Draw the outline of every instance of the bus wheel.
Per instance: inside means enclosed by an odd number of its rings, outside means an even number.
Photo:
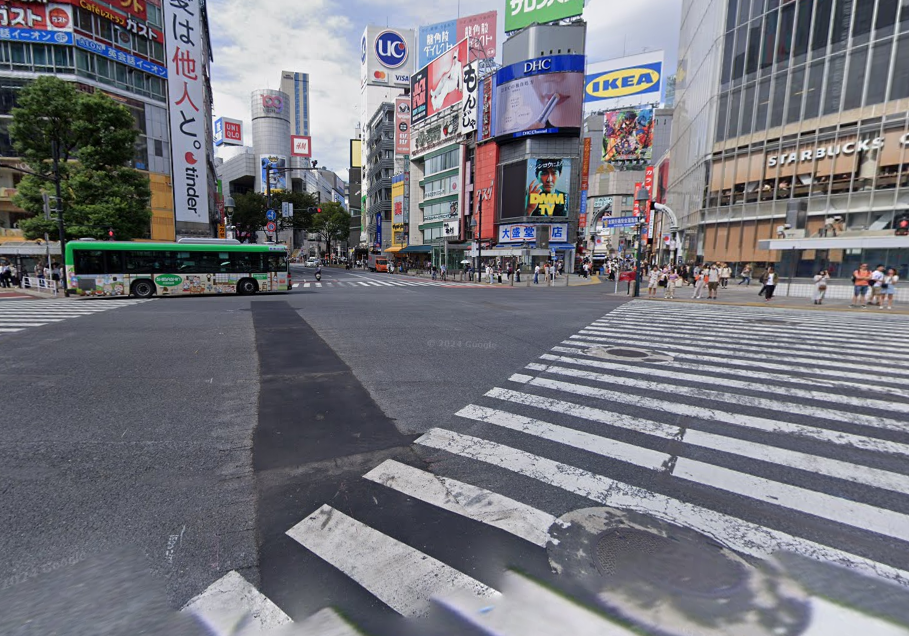
[[[238,295],[250,295],[256,293],[258,290],[257,283],[253,280],[248,278],[240,280],[237,284],[236,289]]]
[[[151,298],[155,293],[155,286],[150,280],[138,280],[132,284],[131,293],[138,298]]]

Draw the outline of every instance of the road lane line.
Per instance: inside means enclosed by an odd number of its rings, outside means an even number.
[[[490,598],[499,596],[498,592],[451,567],[328,506],[324,505],[290,529],[286,534],[345,574],[394,610],[405,616],[419,616],[428,613],[432,596],[449,594],[463,589],[479,597]]]
[[[534,544],[545,547],[549,540],[548,528],[557,521],[554,516],[502,495],[453,479],[433,474],[393,460],[387,460],[363,476],[367,479],[435,506],[508,532]]]
[[[493,442],[452,432],[444,429],[433,428],[418,439],[416,443],[505,469],[582,496],[604,505],[651,515],[667,522],[689,528],[707,535],[733,550],[764,559],[781,550],[788,550],[814,559],[843,565],[864,573],[878,576],[909,586],[909,572],[856,555],[676,499],[601,476],[582,469]]]

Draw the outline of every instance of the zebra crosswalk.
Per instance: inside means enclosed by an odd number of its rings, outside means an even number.
[[[338,288],[354,289],[387,288],[395,287],[400,288],[436,287],[451,288],[487,288],[491,286],[474,283],[452,282],[438,280],[434,281],[428,280],[424,281],[409,279],[404,280],[400,279],[378,280],[370,278],[363,280],[345,280],[341,281],[303,282],[294,283],[292,287],[298,290],[312,290]]]
[[[783,550],[909,587],[909,393],[903,385],[909,374],[909,324],[893,316],[828,314],[773,308],[672,306],[637,300],[620,307],[560,343],[444,422],[416,439],[414,447],[427,464],[387,459],[363,475],[378,499],[384,491],[460,519],[474,530],[461,538],[466,553],[476,544],[474,534],[499,533],[531,550],[545,550],[562,515],[580,507],[601,506],[639,513],[705,534],[743,555],[762,559]],[[466,557],[433,553],[434,537],[396,536],[394,527],[374,528],[369,509],[343,512],[330,500],[287,530],[287,535],[404,617],[427,614],[432,597],[463,594],[482,604],[500,597],[494,583]]]
[[[16,333],[27,329],[65,321],[74,318],[91,315],[123,307],[151,301],[153,299],[111,299],[95,300],[49,299],[26,300],[4,301],[0,306],[0,335]]]

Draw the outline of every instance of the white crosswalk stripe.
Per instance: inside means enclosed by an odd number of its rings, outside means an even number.
[[[121,307],[149,302],[154,299],[127,299],[102,299],[98,300],[70,299],[47,299],[8,301],[0,305],[0,333],[16,333],[29,328],[64,322],[69,319],[93,315]]]
[[[636,512],[697,531],[745,555],[765,559],[781,549],[909,586],[909,426],[909,392],[899,387],[899,369],[909,369],[909,349],[889,346],[890,357],[861,356],[827,335],[867,330],[874,322],[865,315],[845,315],[833,329],[805,310],[768,314],[760,308],[693,307],[691,320],[678,306],[667,323],[661,303],[631,302],[587,327],[457,412],[450,426],[432,428],[414,442],[432,466],[430,471],[389,458],[362,476],[371,487],[406,497],[413,505],[460,517],[484,532],[498,532],[541,549],[551,543],[550,531],[566,511],[552,497],[535,495],[535,488],[557,489],[601,506]],[[480,599],[499,594],[457,563],[434,557],[428,541],[409,544],[371,527],[368,516],[344,514],[327,503],[288,530],[287,535],[405,617],[425,614],[431,597],[464,592]],[[736,333],[769,316],[784,316],[787,323],[758,338],[775,338],[772,349],[737,338]],[[672,361],[601,357],[610,346],[643,348],[671,354]],[[891,337],[902,327],[881,321],[882,336]],[[679,329],[678,322],[697,326],[691,330]],[[877,383],[884,375],[893,386]],[[638,331],[637,325],[661,325]]]
[[[418,288],[439,287],[448,289],[467,288],[490,288],[489,286],[476,283],[453,282],[436,280],[437,281],[423,281],[399,279],[385,280],[344,280],[313,282],[297,282],[292,285],[293,289],[313,289],[317,288],[328,289],[351,289],[392,288],[409,289]]]

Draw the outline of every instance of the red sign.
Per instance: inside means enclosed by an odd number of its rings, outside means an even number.
[[[38,30],[71,30],[72,25],[71,8],[60,4],[29,4],[19,0],[0,4],[0,27],[16,28]]]
[[[147,20],[147,8],[144,0],[110,0],[110,4],[115,7],[121,9],[127,13],[144,21]]]
[[[242,143],[242,127],[240,122],[236,122],[224,121],[224,139],[227,140]]]
[[[639,201],[637,199],[637,193],[643,185],[639,182],[634,185],[635,198],[633,204],[633,216],[638,217],[641,213]]]
[[[292,135],[291,138],[292,143],[291,154],[292,156],[303,157],[312,157],[311,148],[311,136],[300,136]],[[226,127],[225,129],[225,136],[226,134]]]
[[[136,21],[132,18],[108,7],[96,3],[91,0],[66,0],[82,9],[110,21],[123,29],[141,37],[163,43],[164,41],[163,34],[147,25]],[[112,0],[111,5],[120,6],[120,0]],[[129,42],[122,43],[116,42],[125,46],[129,46]],[[145,16],[137,16],[144,20]],[[143,2],[143,11],[145,6]]]
[[[646,202],[646,208],[645,212],[647,225],[643,233],[645,240],[651,238],[653,234],[653,224],[654,220],[651,207],[650,201]],[[647,166],[645,173],[645,179],[643,185],[647,189],[649,196],[649,200],[653,199],[653,195],[654,175],[655,171],[653,166]]]
[[[457,19],[457,42],[467,38],[469,41],[470,61],[481,59],[493,60],[496,54],[497,14],[496,10]]]
[[[585,137],[584,141],[582,161],[581,180],[580,191],[587,191],[589,188],[589,177],[590,161],[591,145],[592,141],[590,137]]]

